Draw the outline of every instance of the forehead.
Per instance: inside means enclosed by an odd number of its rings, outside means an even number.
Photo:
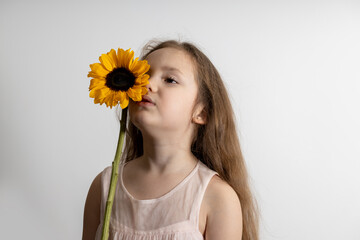
[[[192,58],[184,51],[175,48],[171,48],[167,47],[167,48],[158,49],[148,55],[146,59],[150,65],[152,70],[161,69],[176,69],[185,75],[195,77],[194,70],[194,66]]]

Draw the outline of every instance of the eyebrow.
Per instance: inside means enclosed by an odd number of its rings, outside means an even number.
[[[161,66],[161,70],[169,71],[181,73],[179,74],[183,75],[183,74],[179,69],[172,67],[167,66],[163,66],[162,68]]]

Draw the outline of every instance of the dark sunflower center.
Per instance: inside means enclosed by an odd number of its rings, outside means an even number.
[[[126,91],[135,84],[135,79],[136,79],[132,72],[131,73],[128,69],[121,67],[123,68],[117,68],[115,69],[106,76],[106,86],[113,90],[118,91]]]

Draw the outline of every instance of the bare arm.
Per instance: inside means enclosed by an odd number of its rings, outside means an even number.
[[[240,240],[242,237],[242,218],[241,205],[238,197],[235,191],[227,183],[216,176],[211,181],[205,195],[207,204],[207,217],[205,235],[205,240],[218,240],[222,239],[231,240]]]
[[[83,234],[82,239],[85,240],[94,240],[95,238],[96,231],[100,222],[100,215],[101,193],[101,173],[96,176],[91,185],[88,193],[86,201],[84,210],[83,229]]]

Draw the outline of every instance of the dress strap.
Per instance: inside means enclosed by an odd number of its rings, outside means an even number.
[[[200,211],[201,205],[203,201],[204,196],[209,183],[213,177],[214,175],[218,175],[218,173],[208,168],[204,163],[200,162],[197,177],[198,178],[194,178],[194,181],[197,181],[197,185],[195,182],[194,186],[198,186],[196,197],[194,199],[194,207],[192,211],[191,210],[192,214],[191,218],[196,225],[197,226],[199,226]]]

